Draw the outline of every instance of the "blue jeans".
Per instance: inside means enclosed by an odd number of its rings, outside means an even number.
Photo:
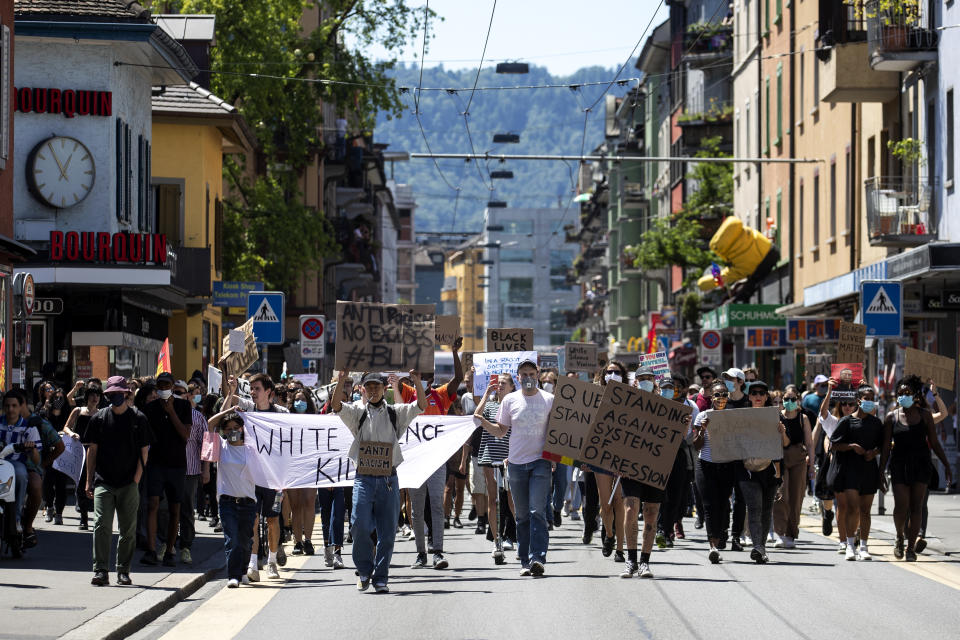
[[[343,543],[344,505],[344,488],[339,486],[334,488],[320,488],[318,492],[323,533],[324,545],[342,547]]]
[[[356,475],[354,483],[351,522],[351,528],[353,539],[352,556],[355,567],[360,576],[372,577],[374,584],[386,584],[387,582],[400,510],[400,493],[396,474],[389,476]],[[375,554],[371,534],[375,531],[377,535]]]
[[[523,566],[527,567],[533,561],[545,562],[549,538],[547,527],[546,509],[551,483],[551,461],[543,459],[524,464],[509,463],[509,481],[515,507],[516,517],[518,552]]]
[[[221,496],[219,500],[219,513],[223,530],[228,578],[233,578],[239,580],[245,575],[252,551],[252,535],[257,513],[257,506],[255,500],[244,503],[239,503],[227,496]]]
[[[546,513],[549,520],[552,520],[553,516],[552,511],[560,511],[563,507],[566,492],[568,484],[568,478],[567,471],[571,467],[557,462],[556,467],[552,472],[552,501],[550,491],[548,491],[547,500],[547,509]]]
[[[24,463],[17,460],[10,460],[14,468],[15,484],[15,520],[19,525],[20,522],[28,486],[28,472]]]

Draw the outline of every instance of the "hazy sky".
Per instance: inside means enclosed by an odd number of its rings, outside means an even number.
[[[499,0],[496,5],[484,66],[508,59],[524,61],[546,67],[554,74],[568,75],[581,67],[595,65],[617,67],[626,60],[660,2],[656,0],[597,0],[590,2],[567,0]],[[442,65],[452,69],[476,66],[479,62],[494,0],[431,0],[430,7],[445,19],[431,21],[432,35],[426,57],[426,66]],[[402,61],[415,62],[419,56],[422,40],[421,35],[399,56]],[[661,6],[651,29],[664,20],[668,14],[666,7]],[[371,51],[372,56],[383,58],[382,52]]]

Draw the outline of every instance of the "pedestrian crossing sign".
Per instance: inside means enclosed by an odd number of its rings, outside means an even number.
[[[247,307],[247,318],[253,320],[253,330],[257,343],[263,345],[284,343],[284,294],[280,292],[252,291],[248,294]]]
[[[878,338],[901,338],[903,326],[903,314],[902,283],[898,282],[873,280],[866,280],[860,282],[860,307],[862,315],[862,322],[866,327],[868,336]]]

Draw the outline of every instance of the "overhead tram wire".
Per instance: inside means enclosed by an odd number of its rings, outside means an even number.
[[[674,162],[735,163],[773,164],[801,164],[822,163],[826,161],[821,158],[791,158],[707,157],[685,156],[630,156],[608,155],[552,155],[530,154],[491,154],[448,153],[438,154],[411,152],[409,156],[413,159],[435,158],[440,159],[475,159],[492,161],[509,160],[567,161],[588,162],[602,161],[623,162]]]

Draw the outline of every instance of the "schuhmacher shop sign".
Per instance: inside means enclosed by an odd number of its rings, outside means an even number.
[[[148,264],[165,265],[167,261],[167,243],[165,234],[142,234],[126,232],[115,233],[86,231],[78,232],[74,231],[64,232],[55,230],[50,233],[50,260],[54,262],[122,264]]]
[[[97,116],[108,117],[112,115],[112,91],[102,91],[47,88],[15,88],[13,94],[15,111],[23,113],[52,114],[61,114],[68,119],[77,116]]]

